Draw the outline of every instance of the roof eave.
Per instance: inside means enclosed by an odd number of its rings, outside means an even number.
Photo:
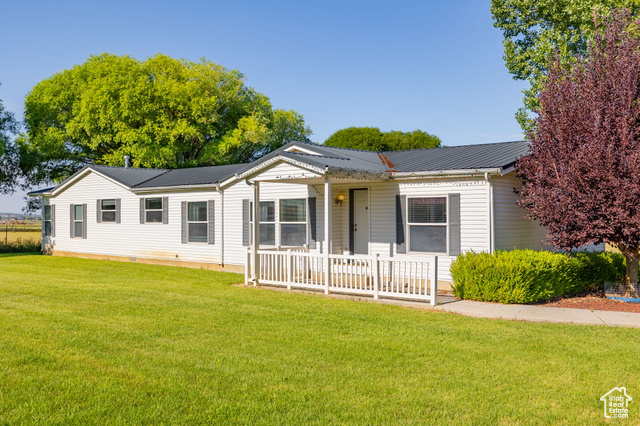
[[[442,177],[456,175],[467,175],[471,174],[476,175],[484,175],[485,173],[494,174],[502,174],[503,172],[502,166],[495,168],[489,168],[467,169],[443,170],[408,172],[396,172],[392,175],[396,178],[426,177]]]
[[[160,192],[181,191],[185,191],[197,189],[212,189],[216,190],[220,187],[221,183],[207,183],[209,184],[186,185],[160,186],[156,187],[132,188],[131,191],[136,194],[147,193]]]

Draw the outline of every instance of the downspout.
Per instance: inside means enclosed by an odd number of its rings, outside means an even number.
[[[220,184],[216,184],[216,190],[220,195],[221,199],[220,204],[220,221],[221,225],[220,230],[220,266],[224,269],[224,191],[220,188]]]
[[[484,178],[487,183],[487,201],[488,223],[488,233],[489,253],[493,255],[495,248],[495,219],[493,198],[494,194],[494,188],[488,172],[484,172]]]

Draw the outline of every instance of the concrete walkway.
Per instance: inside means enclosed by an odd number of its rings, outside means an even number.
[[[566,308],[550,307],[531,305],[510,305],[463,300],[456,300],[455,296],[445,295],[438,295],[438,305],[433,306],[426,302],[409,301],[393,299],[374,299],[369,297],[332,293],[328,295],[317,291],[296,289],[288,290],[286,288],[264,285],[258,287],[279,291],[314,294],[318,296],[400,306],[408,308],[441,311],[473,317],[526,321],[533,322],[561,323],[591,325],[600,325],[620,327],[640,328],[640,313]]]
[[[537,322],[564,323],[640,328],[640,313],[636,313],[568,308],[550,307],[531,305],[508,305],[462,300],[442,300],[442,304],[434,307],[433,309],[474,317],[491,318]]]

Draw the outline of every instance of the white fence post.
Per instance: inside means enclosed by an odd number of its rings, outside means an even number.
[[[375,254],[375,255],[372,259],[372,268],[373,278],[374,292],[374,296],[373,294],[374,299],[378,299],[379,297],[379,285],[380,279],[379,258],[379,254]]]
[[[292,255],[292,253],[291,249],[287,249],[286,262],[286,269],[287,289],[290,291],[293,279]]]
[[[245,286],[248,285],[250,277],[250,264],[249,264],[251,257],[249,248],[248,247],[246,251],[245,270]]]
[[[437,291],[438,269],[438,256],[434,256],[433,266],[432,267],[430,293],[431,293],[430,302],[431,305],[437,305]]]

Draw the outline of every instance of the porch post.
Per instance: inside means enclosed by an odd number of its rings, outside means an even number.
[[[259,263],[259,259],[258,250],[260,242],[259,223],[259,197],[259,182],[254,180],[253,189],[253,231],[252,254],[252,265],[254,281],[254,285],[258,285],[259,272],[260,268]]]
[[[438,256],[434,256],[432,266],[431,276],[430,289],[430,303],[433,307],[437,304],[437,292],[438,270]]]
[[[324,259],[325,281],[325,294],[329,293],[330,282],[331,278],[330,263],[330,258],[332,242],[331,241],[332,236],[331,217],[332,198],[331,183],[330,177],[325,177],[324,190],[324,229],[325,233],[324,238]]]

